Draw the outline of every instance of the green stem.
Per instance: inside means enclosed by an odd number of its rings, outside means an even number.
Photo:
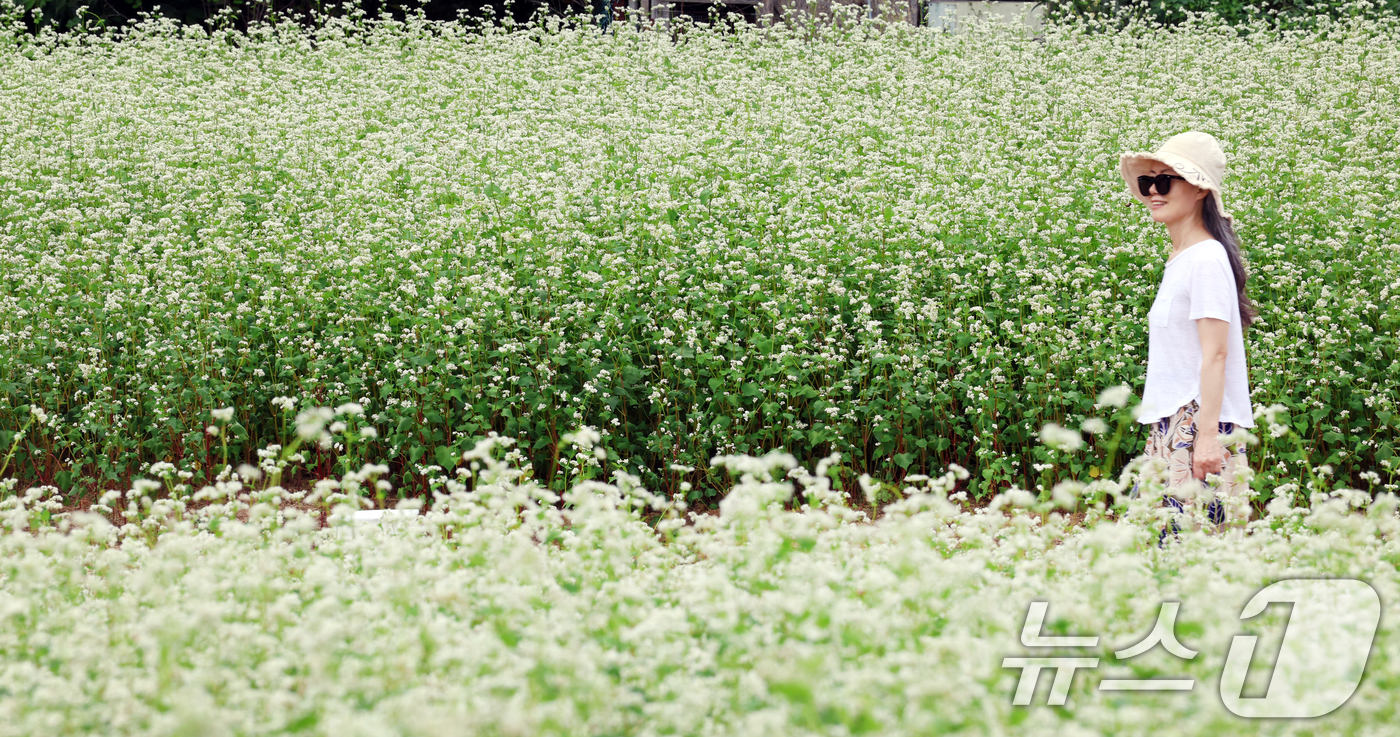
[[[28,420],[16,435],[8,452],[0,466],[0,479],[3,478],[8,465],[17,451],[18,446],[27,431],[36,418],[31,414]]]
[[[1134,420],[1126,411],[1120,410],[1117,430],[1108,445],[1108,453],[1103,468],[1103,478],[1109,478],[1112,473],[1115,458],[1127,428]]]

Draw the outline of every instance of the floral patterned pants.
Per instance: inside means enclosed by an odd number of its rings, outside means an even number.
[[[1194,417],[1199,410],[1198,402],[1193,401],[1172,415],[1161,419],[1150,427],[1146,451],[1147,457],[1165,462],[1167,490],[1177,508],[1193,499],[1205,506],[1217,498],[1224,506],[1210,516],[1222,515],[1228,519],[1248,519],[1251,510],[1248,504],[1250,490],[1247,483],[1237,478],[1238,470],[1247,467],[1245,443],[1241,441],[1224,446],[1228,455],[1217,480],[1203,483],[1195,478],[1193,472],[1194,443],[1196,432]],[[1234,423],[1220,422],[1217,430],[1222,437],[1235,430]]]

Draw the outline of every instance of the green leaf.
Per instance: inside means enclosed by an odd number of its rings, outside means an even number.
[[[767,685],[768,691],[784,697],[790,701],[800,704],[812,704],[814,700],[813,691],[809,685],[798,681],[770,681]]]

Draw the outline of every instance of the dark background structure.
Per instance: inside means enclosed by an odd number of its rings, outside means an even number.
[[[372,18],[385,11],[401,19],[421,7],[428,20],[444,21],[488,16],[499,20],[509,15],[522,24],[542,9],[550,15],[594,16],[610,5],[613,18],[625,18],[629,10],[658,19],[686,15],[702,21],[716,12],[736,14],[753,23],[768,14],[807,13],[820,16],[839,4],[865,7],[870,16],[924,25],[929,19],[931,0],[669,0],[669,9],[659,0],[520,0],[508,3],[503,0],[358,0],[359,7]],[[1227,24],[1242,25],[1260,19],[1284,28],[1306,27],[1323,18],[1337,19],[1355,15],[1400,16],[1400,0],[1375,0],[1365,9],[1352,0],[1081,0],[1038,0],[1051,22],[1092,16],[1124,23],[1134,18],[1171,26],[1185,21],[1190,14],[1217,13]],[[344,3],[324,0],[18,0],[31,31],[47,25],[66,30],[82,24],[80,12],[90,26],[99,27],[129,23],[146,11],[196,25],[231,10],[235,24],[241,28],[277,15],[285,16],[345,13]]]

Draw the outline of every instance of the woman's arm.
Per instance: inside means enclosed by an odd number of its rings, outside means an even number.
[[[1222,469],[1226,453],[1218,438],[1218,425],[1224,390],[1224,378],[1228,345],[1229,323],[1215,318],[1196,319],[1202,351],[1199,409],[1194,418],[1195,434],[1193,445],[1193,476],[1203,480],[1208,473],[1219,473]]]

